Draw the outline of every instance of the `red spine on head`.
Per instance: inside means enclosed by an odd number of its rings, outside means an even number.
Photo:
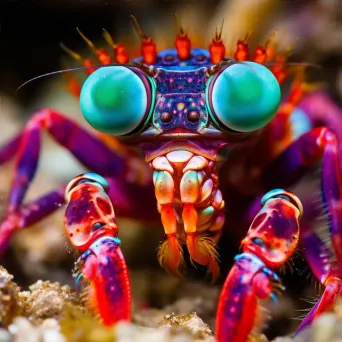
[[[262,64],[266,62],[267,56],[267,52],[265,47],[261,46],[257,46],[256,51],[255,49],[255,54],[253,58],[253,60],[254,62]]]
[[[90,67],[95,65],[91,59],[84,59],[78,54],[67,47],[62,43],[60,45],[63,50],[73,58],[83,65],[85,67]],[[88,68],[84,71],[89,75],[95,71],[97,69],[95,68]]]
[[[175,44],[176,49],[177,49],[178,56],[180,60],[186,60],[190,58],[191,54],[191,42],[187,34],[183,32],[180,32],[176,39]]]
[[[84,61],[83,59],[82,65],[86,67],[90,67],[95,65],[91,59],[85,59]],[[87,70],[86,68],[86,73],[89,75],[93,73],[96,69],[97,68],[88,68]]]
[[[108,52],[104,49],[100,49],[96,51],[96,52],[99,62],[103,65],[113,64],[111,63],[113,62]]]
[[[141,52],[145,63],[150,65],[155,63],[157,59],[157,55],[156,46],[155,42],[150,38],[146,38],[142,41]]]
[[[183,27],[179,18],[176,13],[176,18],[178,22],[180,29],[180,31],[176,39],[175,44],[178,56],[180,60],[186,60],[190,58],[191,56],[191,41],[188,36],[186,32],[184,31]]]
[[[155,63],[157,59],[157,52],[156,45],[152,38],[149,37],[145,35],[141,29],[139,24],[137,20],[134,16],[131,16],[135,28],[142,41],[141,52],[144,62],[145,63],[150,65]]]
[[[211,59],[214,64],[217,64],[223,60],[224,60],[225,54],[225,47],[222,40],[222,33],[224,21],[223,19],[221,26],[220,31],[218,32],[216,27],[216,31],[215,36],[212,41],[212,42],[209,47],[209,51],[211,56]]]
[[[77,28],[78,33],[79,33],[82,38],[86,43],[90,49],[97,57],[100,64],[105,65],[112,64],[112,60],[108,53],[105,49],[97,49],[93,43]]]
[[[244,40],[238,40],[237,45],[236,52],[234,53],[234,57],[236,61],[245,61],[249,59],[249,52],[248,43],[246,39]]]
[[[104,29],[102,30],[104,31],[103,34],[104,38],[109,45],[113,48],[114,58],[115,56],[115,61],[120,64],[125,64],[129,62],[129,57],[127,53],[123,44],[121,43],[116,44],[110,34]]]
[[[212,42],[210,45],[209,50],[211,57],[212,63],[217,64],[224,59],[225,53],[225,47],[222,41],[215,41],[215,39],[214,38]]]
[[[275,36],[277,32],[277,30],[275,30],[271,36],[268,39],[264,45],[260,45],[256,47],[255,53],[253,59],[254,62],[262,64],[266,62],[266,61],[270,61],[273,57],[274,55],[274,51],[268,47]]]
[[[115,59],[119,64],[125,64],[129,62],[129,58],[127,53],[123,44],[119,43],[114,47],[114,51]]]

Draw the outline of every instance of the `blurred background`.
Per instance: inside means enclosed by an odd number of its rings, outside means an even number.
[[[142,0],[7,0],[0,0],[0,145],[6,141],[22,128],[36,110],[45,107],[59,109],[67,116],[86,126],[78,107],[77,99],[67,92],[64,78],[58,75],[46,77],[32,82],[16,92],[21,84],[36,76],[76,65],[59,46],[60,41],[86,58],[92,54],[76,31],[76,26],[100,48],[107,46],[102,37],[102,28],[108,29],[115,41],[126,44],[131,57],[136,57],[139,50],[139,39],[130,20],[130,14],[135,15],[146,34],[154,38],[159,50],[173,47],[178,28],[174,13],[178,14],[195,47],[208,47],[217,26],[224,20],[223,39],[228,51],[234,51],[237,39],[244,39],[247,32],[251,32],[250,44],[251,48],[266,42],[275,29],[279,30],[276,37],[277,44],[280,50],[292,47],[290,61],[315,63],[320,67],[307,70],[307,79],[316,82],[322,82],[329,95],[338,105],[342,105],[342,4],[340,0]],[[11,248],[1,263],[14,275],[17,282],[24,288],[38,279],[51,280],[72,285],[71,269],[74,256],[64,237],[62,223],[63,207],[59,212],[33,228],[16,234]],[[132,271],[134,300],[141,305],[161,307],[183,298],[193,297],[196,283],[173,279],[160,270],[156,257],[156,248],[164,238],[161,226],[147,227],[138,222],[120,219],[121,235],[128,264]],[[69,153],[58,146],[44,133],[42,155],[37,176],[29,191],[27,199],[32,199],[67,181],[85,170]],[[290,319],[300,315],[294,310],[309,306],[299,298],[316,294],[304,261],[299,257],[295,264],[293,273],[285,276],[285,283],[293,297],[283,296],[282,304],[272,315],[277,318],[268,331],[269,336],[291,332],[297,323]],[[3,204],[7,193],[13,169],[13,162],[0,167],[0,194]],[[223,277],[232,263],[233,257],[238,251],[238,239],[222,250]],[[207,311],[202,314],[210,321],[214,316],[215,304],[199,308],[191,302],[180,310]],[[203,294],[211,293],[214,304],[221,284],[211,288],[204,287]]]

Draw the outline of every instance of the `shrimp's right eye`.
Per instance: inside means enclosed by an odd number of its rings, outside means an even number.
[[[145,74],[139,69],[131,67],[119,66],[111,66],[109,67],[103,67],[97,70],[88,77],[83,86],[80,97],[80,104],[81,110],[85,118],[91,126],[101,132],[118,136],[131,134],[136,132],[146,124],[154,108],[155,96],[155,87],[154,80]]]

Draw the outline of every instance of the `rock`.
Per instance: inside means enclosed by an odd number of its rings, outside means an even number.
[[[19,296],[20,287],[12,281],[13,276],[8,273],[1,265],[0,267],[0,322],[1,326],[7,327],[13,320],[16,317],[20,315],[23,309],[23,303]]]

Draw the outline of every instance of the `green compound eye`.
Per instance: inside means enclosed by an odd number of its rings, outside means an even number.
[[[81,110],[85,118],[92,127],[101,132],[113,135],[125,135],[136,131],[146,123],[153,109],[155,98],[155,90],[154,81],[147,76],[140,70],[136,68],[130,68],[123,66],[113,66],[109,67],[103,67],[97,70],[88,77],[83,86],[80,97],[80,104]]]
[[[223,126],[229,129],[240,132],[250,132],[261,128],[269,123],[275,115],[280,104],[281,94],[279,85],[277,80],[270,70],[260,64],[251,62],[245,62],[234,64],[222,70],[219,74],[215,75],[209,80],[206,91],[207,106],[214,122],[219,126]]]

